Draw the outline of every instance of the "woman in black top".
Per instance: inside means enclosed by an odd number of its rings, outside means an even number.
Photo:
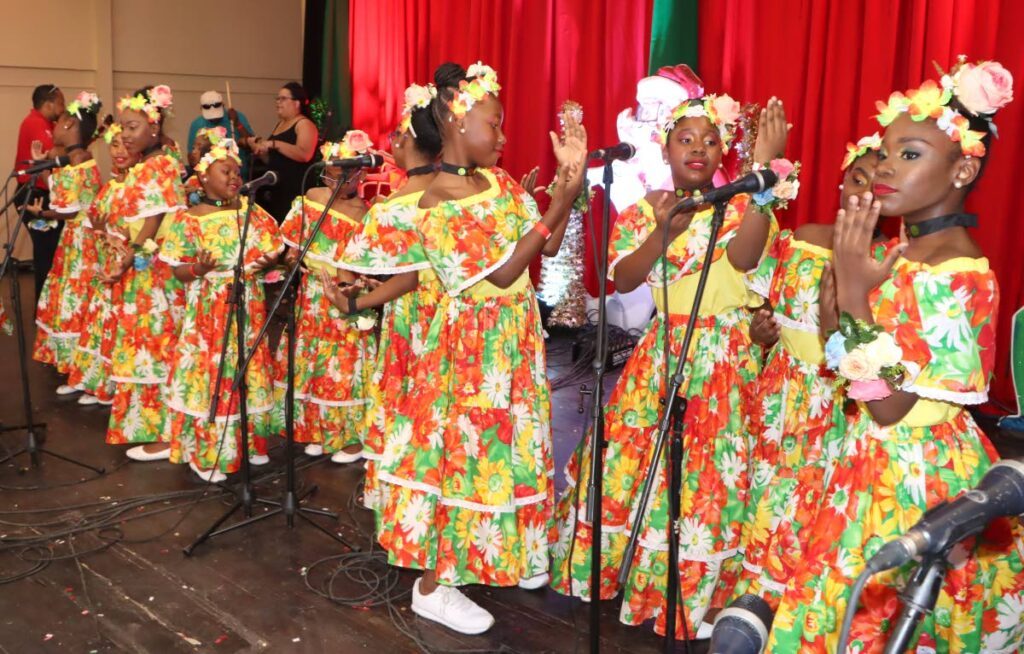
[[[280,89],[276,98],[276,106],[279,119],[271,135],[266,139],[254,139],[253,152],[267,163],[267,168],[278,173],[277,184],[268,188],[269,194],[261,203],[280,223],[288,213],[293,199],[302,193],[302,179],[314,156],[318,139],[318,128],[308,116],[309,100],[303,87],[296,82],[289,82]]]

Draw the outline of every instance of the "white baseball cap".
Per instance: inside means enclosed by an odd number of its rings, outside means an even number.
[[[208,120],[218,120],[224,116],[223,99],[222,95],[218,91],[211,90],[203,93],[200,98],[200,102],[202,109],[202,116]]]

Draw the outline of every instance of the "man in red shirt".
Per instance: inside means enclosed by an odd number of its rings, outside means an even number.
[[[38,198],[43,198],[43,213],[36,215],[26,211],[26,221],[33,246],[33,259],[37,300],[51,267],[64,222],[57,220],[55,228],[45,220],[48,209],[48,192],[47,181],[44,175],[38,176],[34,188],[28,188],[29,175],[18,176],[17,205],[30,204]],[[65,110],[65,99],[61,90],[54,84],[36,86],[32,96],[33,108],[20,124],[15,166],[23,167],[25,161],[32,160],[32,142],[38,142],[46,156],[53,156],[53,131],[56,120]]]

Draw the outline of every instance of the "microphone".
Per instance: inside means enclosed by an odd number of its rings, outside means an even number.
[[[240,195],[250,195],[263,186],[274,186],[278,181],[278,174],[274,171],[268,171],[259,177],[251,180],[243,185],[239,191]]]
[[[594,161],[599,160],[606,163],[617,160],[627,160],[633,158],[636,153],[636,149],[632,144],[625,142],[621,142],[608,148],[592,151],[588,156],[588,160]]]
[[[16,175],[21,176],[35,174],[56,168],[64,167],[70,164],[70,156],[60,156],[55,158],[56,159],[34,162],[27,168],[16,171]]]
[[[928,511],[906,534],[885,544],[865,565],[874,573],[897,567],[919,556],[939,554],[951,546],[982,531],[994,518],[1024,514],[1024,462],[1016,460],[1002,460],[995,463],[986,473],[977,487]]]
[[[336,167],[344,169],[363,168],[374,168],[379,167],[384,164],[384,159],[380,154],[372,153],[367,153],[356,157],[343,159],[326,160],[321,163],[326,167]]]
[[[769,631],[774,618],[774,613],[766,601],[757,595],[745,594],[736,599],[727,607],[719,613],[715,621],[708,650],[709,654],[761,654],[766,646]]]
[[[695,194],[691,197],[684,199],[673,208],[670,215],[674,215],[678,213],[695,211],[700,205],[713,204],[726,201],[739,194],[754,194],[774,186],[778,180],[778,175],[769,169],[763,169],[752,172],[730,183],[713,189],[703,194]]]

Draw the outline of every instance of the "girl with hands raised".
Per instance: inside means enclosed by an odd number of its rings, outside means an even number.
[[[878,103],[880,124],[885,128],[871,193],[849,198],[837,217],[833,252],[839,327],[825,343],[825,357],[857,405],[800,564],[792,572],[778,611],[768,649],[775,652],[833,652],[837,647],[839,620],[850,599],[850,586],[878,545],[898,537],[932,508],[976,486],[997,456],[965,406],[985,402],[995,355],[995,316],[999,297],[995,275],[967,230],[978,218],[963,212],[964,201],[980,174],[991,141],[993,114],[1012,98],[1012,78],[997,62],[961,62],[938,83],[928,80],[921,87]],[[999,519],[980,535],[961,542],[954,551],[954,566],[943,582],[934,612],[924,622],[909,647],[937,651],[1019,651],[1024,645],[1019,606],[1024,587],[1020,523]],[[912,565],[870,579],[855,610],[850,645],[859,651],[880,651],[901,607],[898,595]],[[879,216],[903,216],[908,241],[880,259],[873,255],[872,235]]]
[[[640,544],[626,583],[620,620],[635,625],[656,617],[655,630],[664,633],[667,574],[680,575],[682,604],[675,638],[710,636],[711,612],[727,600],[742,560],[738,546],[747,497],[747,463],[750,445],[743,390],[754,381],[761,361],[749,339],[747,272],[756,266],[775,227],[770,203],[793,194],[792,181],[759,197],[735,196],[726,206],[723,225],[713,249],[706,292],[702,302],[686,370],[687,384],[681,391],[689,401],[683,441],[681,516],[679,569],[668,571],[668,481],[662,465],[657,465],[652,499],[642,516],[635,505],[651,460],[661,411],[659,399],[667,390],[666,369],[674,371],[709,240],[713,208],[704,205],[694,212],[670,215],[678,200],[712,189],[712,179],[735,135],[741,105],[728,96],[708,95],[687,100],[674,108],[663,127],[663,153],[671,169],[676,192],[655,191],[620,214],[609,239],[610,276],[619,291],[630,291],[646,280],[660,309],[627,363],[606,408],[606,436],[610,443],[605,455],[603,502],[605,586],[590,589],[591,527],[580,520],[590,467],[589,439],[567,468],[570,484],[557,509],[559,540],[554,559],[555,590],[596,600],[612,598],[621,590],[615,581],[634,518],[642,521]],[[772,159],[784,151],[788,127],[781,102],[772,98],[759,117],[759,135],[754,151],[758,163],[794,173]]]
[[[158,256],[162,262],[172,267],[175,278],[185,285],[185,309],[180,333],[170,360],[170,376],[164,396],[167,406],[172,462],[188,463],[192,471],[205,481],[220,481],[239,468],[241,456],[247,456],[254,466],[268,462],[266,439],[274,432],[269,414],[273,408],[273,359],[266,340],[256,346],[254,338],[268,318],[264,290],[263,273],[285,249],[274,218],[258,205],[248,208],[249,199],[238,196],[241,187],[240,160],[234,141],[227,139],[210,148],[195,167],[203,192],[202,202],[178,213],[171,221]],[[230,392],[238,360],[237,318],[231,310],[233,268],[241,251],[243,257],[242,302],[244,306],[246,349],[257,348],[246,374],[246,397],[250,439],[248,452],[241,452],[239,394]],[[228,337],[215,420],[209,420],[225,333]],[[245,212],[250,212],[246,242],[240,242]]]

